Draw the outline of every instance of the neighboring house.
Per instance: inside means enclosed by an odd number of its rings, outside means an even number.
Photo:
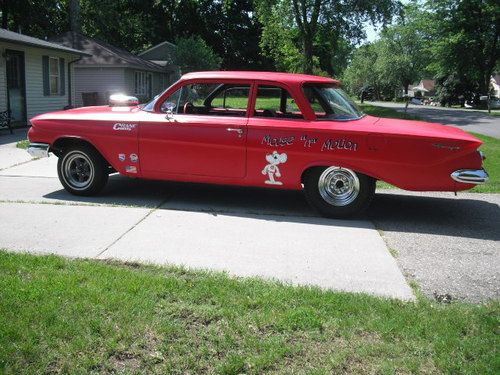
[[[76,106],[107,104],[110,94],[117,93],[137,96],[141,102],[145,102],[169,86],[169,75],[166,68],[121,49],[98,40],[89,38],[79,33],[73,32],[68,32],[50,39],[52,42],[84,51],[92,56],[83,58],[75,63],[75,100]]]
[[[490,78],[490,83],[492,90],[492,95],[498,98],[500,98],[500,74],[496,74]]]
[[[415,93],[420,92],[421,96],[424,97],[430,97],[434,96],[436,92],[435,87],[435,80],[427,79],[422,79],[418,84],[413,87],[412,86],[413,95],[414,97]]]
[[[169,75],[169,81],[172,83],[176,81],[180,76],[181,74],[179,66],[173,64],[173,57],[176,46],[168,41],[165,41],[154,46],[138,54],[142,58],[148,60],[165,68]]]
[[[0,111],[10,110],[13,126],[26,126],[28,120],[38,114],[51,111],[60,110],[71,104],[74,97],[72,91],[73,63],[86,53],[77,50],[0,28]]]

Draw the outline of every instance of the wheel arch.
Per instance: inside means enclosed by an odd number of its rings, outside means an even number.
[[[104,155],[92,142],[87,139],[75,136],[62,136],[54,141],[50,147],[49,151],[53,152],[57,156],[59,157],[65,149],[69,146],[85,146],[90,147],[96,151],[109,165],[111,165]]]
[[[359,168],[356,166],[349,163],[341,162],[329,162],[321,161],[323,162],[312,163],[305,166],[302,170],[300,177],[300,183],[303,184],[305,179],[307,175],[313,171],[318,168],[327,168],[333,166],[350,169],[356,172],[361,173],[375,180],[380,180],[364,168]]]

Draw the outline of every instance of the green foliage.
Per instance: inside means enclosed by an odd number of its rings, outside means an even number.
[[[185,38],[179,38],[176,42],[177,47],[174,52],[173,60],[176,65],[180,66],[181,70],[183,74],[195,71],[212,70],[216,70],[220,68],[221,58],[215,54],[211,48],[199,37],[189,37]]]
[[[226,69],[272,69],[272,61],[263,55],[259,45],[261,26],[255,13],[252,0],[217,1],[209,0],[122,0],[106,1],[80,0],[80,14],[82,31],[86,36],[104,41],[115,46],[137,53],[164,41],[174,42],[178,38],[198,36],[218,55],[223,57],[222,66]],[[69,31],[69,0],[7,0],[0,2],[4,27],[14,31],[21,31],[25,34],[43,39]]]
[[[373,22],[387,22],[398,7],[398,2],[392,0],[364,1],[347,0],[342,2],[331,0],[324,1],[318,0],[254,0],[255,6],[259,19],[263,26],[262,30],[261,44],[266,54],[274,60],[277,67],[289,71],[301,71],[305,73],[311,73],[319,70],[327,73],[340,75],[347,63],[350,52],[355,44],[364,38],[363,21],[369,20]]]
[[[417,303],[377,298],[366,295],[326,291],[315,288],[287,286],[255,279],[234,279],[220,273],[193,272],[178,268],[165,268],[84,260],[70,260],[54,256],[38,256],[0,252],[0,373],[27,374],[60,373],[75,374],[100,373],[172,374],[222,374],[367,373],[464,373],[477,374],[494,373],[497,365],[498,330],[499,302],[476,305],[455,302],[447,306],[421,298]]]
[[[426,11],[428,42],[427,54],[430,62],[429,68],[437,79],[439,97],[444,103],[460,96],[472,97],[473,93],[484,94],[489,91],[489,81],[492,73],[497,65],[500,52],[499,42],[500,32],[500,9],[496,0],[433,0],[426,3]]]
[[[17,141],[16,147],[22,149],[27,149],[30,143],[31,142],[27,139],[23,140],[22,140],[18,142]]]
[[[413,3],[405,6],[402,13],[395,24],[384,29],[379,40],[359,48],[354,52],[351,64],[344,74],[344,80],[349,91],[357,94],[364,87],[373,87],[377,98],[391,99],[396,91],[403,87],[406,93],[410,85],[422,78],[425,73],[425,67],[427,59],[424,52],[426,41],[423,33],[420,29],[422,20],[420,11]]]

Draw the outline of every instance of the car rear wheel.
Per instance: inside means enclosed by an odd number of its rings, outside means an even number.
[[[304,182],[304,189],[306,198],[311,205],[323,215],[328,217],[339,218],[347,217],[364,211],[369,205],[373,197],[375,190],[375,181],[373,178],[346,168],[333,166],[325,168],[315,168],[305,175]]]
[[[59,180],[67,191],[75,195],[89,196],[98,193],[105,185],[108,179],[108,168],[107,164],[100,154],[91,147],[82,145],[83,146],[74,146],[67,149],[60,156],[58,162],[58,172]]]

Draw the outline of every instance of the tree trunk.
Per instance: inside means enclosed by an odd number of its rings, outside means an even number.
[[[404,84],[403,82],[404,90],[405,95],[409,95],[408,94],[409,83],[405,82]]]
[[[308,35],[305,34],[303,37],[304,38],[303,43],[303,50],[304,56],[303,69],[305,74],[312,74],[313,72],[313,43],[312,38]]]
[[[3,0],[1,4],[2,18],[2,28],[7,29],[8,27],[8,2],[5,0]]]
[[[70,31],[75,32],[81,32],[80,15],[80,0],[70,0],[69,3],[69,15]]]

